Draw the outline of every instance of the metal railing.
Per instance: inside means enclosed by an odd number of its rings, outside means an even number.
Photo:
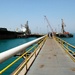
[[[57,37],[55,37],[56,41],[59,41],[57,42],[61,44],[61,45],[69,56],[71,57],[74,62],[75,62],[75,52],[71,49],[75,49],[75,46],[74,46],[63,40]]]
[[[17,59],[14,60],[13,62],[6,66],[5,68],[3,68],[2,70],[0,70],[0,74],[1,74],[11,67],[13,65],[18,62],[17,61],[19,61],[21,58],[24,58],[24,60],[21,65],[18,68],[14,73],[12,73],[12,75],[17,75],[25,67],[25,69],[26,71],[25,71],[25,74],[32,63],[36,57],[42,46],[42,47],[47,37],[47,36],[43,36],[43,37],[36,39],[32,41],[22,45],[23,45],[19,46],[4,52],[0,53],[0,63],[1,63],[7,60],[15,55],[21,52],[21,51],[24,51],[24,53],[19,56]],[[26,51],[25,52],[26,48],[28,48],[29,46],[31,46],[31,48],[29,48],[29,50]],[[32,44],[33,46],[31,46]],[[33,51],[32,49],[34,49]],[[31,61],[33,61],[31,62]],[[34,44],[34,45],[33,45]]]

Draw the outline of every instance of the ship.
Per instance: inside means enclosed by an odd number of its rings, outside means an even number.
[[[23,30],[19,31],[10,31],[6,29],[8,28],[0,28],[0,39],[10,39],[17,38],[26,37],[26,36],[31,34],[31,32],[28,25],[28,20],[24,26],[22,25],[21,24],[21,29]]]
[[[64,26],[65,28],[65,25],[63,19],[60,20],[62,21],[61,28],[62,26],[61,31],[62,29],[61,33],[57,33],[56,31],[54,32],[52,27],[49,22],[49,21],[46,16],[44,16],[48,24],[47,28],[49,26],[51,30],[51,32],[47,33],[49,34],[47,35],[52,34],[52,36],[62,37],[60,38],[64,37],[62,38],[67,37],[65,38],[69,37],[73,37],[73,34],[70,33],[65,31]]]
[[[60,20],[62,21],[61,28],[61,33],[56,33],[56,36],[59,37],[64,38],[68,38],[73,37],[73,34],[70,33],[65,31],[64,26],[65,28],[65,25],[63,19]]]

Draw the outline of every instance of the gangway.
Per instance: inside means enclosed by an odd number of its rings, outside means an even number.
[[[27,74],[28,75],[75,75],[75,57],[74,60],[70,58],[64,50],[56,41],[57,40],[51,39],[48,38],[45,43],[42,49],[37,58],[29,70]],[[19,75],[20,75],[23,73],[21,72]]]

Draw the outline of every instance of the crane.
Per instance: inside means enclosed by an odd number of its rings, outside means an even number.
[[[65,25],[63,19],[61,19],[62,21],[62,33],[66,32],[65,31],[64,29]]]
[[[53,30],[46,16],[44,16],[48,24],[48,25],[50,28],[52,32],[52,35],[54,35]]]

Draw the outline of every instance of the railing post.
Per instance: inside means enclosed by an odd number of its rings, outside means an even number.
[[[62,48],[63,46],[63,40],[62,42]]]
[[[67,50],[68,48],[68,44],[66,44]]]
[[[73,54],[74,58],[75,56],[75,51]]]
[[[26,72],[27,70],[27,62],[28,62],[27,59],[28,57],[26,52],[26,59],[25,60],[27,61],[26,64]]]

